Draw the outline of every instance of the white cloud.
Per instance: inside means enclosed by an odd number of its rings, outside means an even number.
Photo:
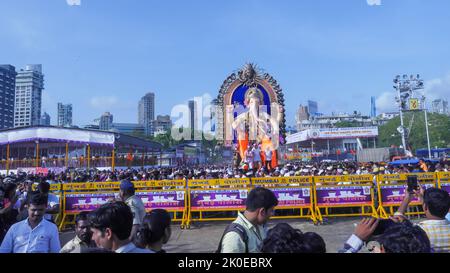
[[[432,101],[438,99],[443,99],[450,100],[450,72],[446,76],[439,78],[429,80],[424,82],[425,88],[424,90],[419,90],[419,94],[416,93],[416,96],[423,93],[426,97],[428,106],[429,108]],[[398,106],[395,100],[396,92],[393,88],[391,92],[385,92],[380,95],[376,100],[377,112],[379,113],[395,111],[398,111]]]
[[[385,92],[380,95],[376,100],[376,103],[377,113],[390,112],[398,111],[398,106],[395,100],[395,91],[393,88],[392,92]]]
[[[80,6],[81,4],[81,0],[66,0],[66,3],[71,6]]]
[[[381,4],[381,0],[366,0],[368,5],[373,6],[380,6]]]
[[[428,102],[430,102],[436,99],[445,99],[449,100],[450,98],[450,73],[447,74],[447,75],[441,78],[433,79],[425,82],[425,88],[424,92]]]

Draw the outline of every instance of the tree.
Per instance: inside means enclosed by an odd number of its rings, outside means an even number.
[[[450,146],[450,117],[445,115],[432,113],[428,115],[430,142],[431,147],[445,148]],[[425,122],[424,113],[422,112],[408,112],[404,114],[404,126],[409,129],[410,122],[414,115],[414,118],[409,135],[409,142],[414,153],[418,149],[427,148],[427,143]],[[380,126],[379,129],[378,145],[381,147],[389,147],[392,145],[402,146],[401,135],[397,130],[400,125],[400,117],[396,117],[384,125]]]

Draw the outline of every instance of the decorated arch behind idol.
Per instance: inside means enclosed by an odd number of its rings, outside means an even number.
[[[239,70],[233,73],[226,78],[221,87],[217,98],[215,102],[219,110],[217,114],[217,128],[216,135],[222,144],[227,147],[235,147],[239,155],[243,160],[248,149],[254,146],[260,146],[263,162],[266,150],[272,150],[272,168],[278,164],[278,150],[280,145],[284,144],[286,132],[285,108],[283,92],[280,86],[277,82],[270,74],[266,73],[253,64],[249,63]]]

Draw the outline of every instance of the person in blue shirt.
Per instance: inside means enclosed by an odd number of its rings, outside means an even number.
[[[44,215],[47,207],[47,195],[36,192],[32,194],[30,201],[30,205],[28,209],[28,218],[11,226],[6,235],[0,247],[0,253],[59,253],[60,249],[60,243],[58,231],[56,225],[44,219]]]

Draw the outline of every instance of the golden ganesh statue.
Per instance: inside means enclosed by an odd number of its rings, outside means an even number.
[[[242,159],[244,159],[247,153],[247,149],[255,144],[261,146],[261,158],[264,163],[266,160],[266,154],[270,154],[271,150],[271,167],[274,168],[278,165],[277,151],[279,144],[279,124],[282,119],[281,106],[275,102],[270,106],[271,112],[271,116],[263,109],[268,107],[266,105],[262,105],[264,101],[262,92],[256,87],[252,87],[247,90],[244,101],[245,107],[245,112],[238,115],[232,124],[233,130],[236,130],[238,147],[237,148]]]

